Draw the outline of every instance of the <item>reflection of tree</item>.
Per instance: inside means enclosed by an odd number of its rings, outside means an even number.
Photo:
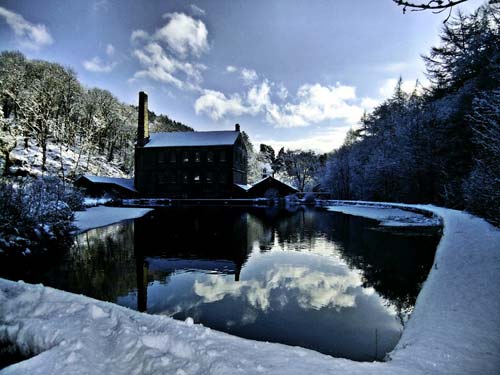
[[[47,274],[47,283],[52,286],[76,293],[81,293],[91,297],[114,302],[118,296],[125,295],[136,286],[136,273],[133,242],[134,228],[133,222],[128,222],[91,230],[76,237],[74,246],[70,249],[68,255],[62,259],[60,265]]]
[[[372,221],[366,219],[324,211],[304,210],[293,213],[283,210],[275,209],[275,211],[252,211],[252,216],[256,217],[261,221],[265,231],[271,231],[274,235],[271,244],[268,238],[260,241],[260,249],[270,249],[274,246],[275,235],[279,245],[287,244],[287,249],[303,251],[312,248],[317,240],[323,236],[329,241],[335,243],[335,248],[340,249],[340,254],[351,267],[363,270],[364,286],[373,288],[381,295],[395,305],[398,313],[403,314],[413,307],[422,284],[425,280],[432,264],[436,247],[439,240],[438,236],[424,236],[408,233],[404,235],[396,235],[372,229],[376,224]]]

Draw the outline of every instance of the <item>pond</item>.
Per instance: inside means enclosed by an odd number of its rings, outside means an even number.
[[[153,314],[163,314],[182,320],[192,317],[194,322],[241,337],[305,347],[333,356],[361,361],[381,360],[398,342],[405,322],[432,264],[439,237],[436,232],[421,234],[407,229],[396,233],[380,229],[375,221],[312,208],[202,207],[160,208],[141,218],[89,231],[77,236],[71,250],[49,264],[25,273],[26,280],[89,296]]]

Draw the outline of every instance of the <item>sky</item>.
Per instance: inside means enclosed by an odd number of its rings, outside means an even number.
[[[72,68],[85,86],[107,89],[123,102],[135,104],[140,90],[148,92],[150,109],[201,131],[234,129],[234,124],[238,122],[256,147],[264,142],[276,148],[311,149],[320,152],[328,152],[340,146],[350,128],[358,126],[361,116],[390,96],[399,77],[403,77],[405,90],[412,91],[416,79],[427,85],[421,56],[439,43],[439,32],[447,15],[428,12],[404,12],[390,0],[325,0],[309,1],[287,0],[176,1],[170,0],[135,1],[129,0],[0,0],[0,50],[19,50],[29,58],[53,61]],[[466,13],[475,10],[484,0],[469,0],[459,8]]]

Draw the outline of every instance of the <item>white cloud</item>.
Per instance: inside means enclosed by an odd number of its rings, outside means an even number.
[[[238,69],[234,66],[229,65],[229,66],[226,67],[226,71],[229,73],[233,73],[237,71]]]
[[[195,112],[198,114],[205,113],[214,120],[218,120],[227,115],[239,116],[249,112],[249,108],[243,104],[242,98],[238,95],[234,95],[230,97],[226,97],[223,93],[211,90],[205,90],[202,96],[197,99],[195,103]]]
[[[314,134],[297,139],[285,141],[283,139],[259,138],[255,140],[254,144],[258,144],[263,143],[272,146],[276,151],[283,147],[287,149],[293,149],[312,150],[321,153],[326,153],[340,147],[344,142],[347,132],[353,127],[349,126],[342,126],[340,127],[334,127],[323,129],[321,129]]]
[[[206,14],[205,10],[201,9],[201,8],[194,4],[191,4],[190,7],[192,13],[196,15],[202,16]]]
[[[319,84],[301,86],[292,102],[281,104],[274,103],[271,99],[271,91],[274,84],[264,79],[260,84],[253,84],[245,95],[234,94],[229,97],[218,91],[217,100],[213,97],[215,92],[210,90],[208,96],[205,92],[195,103],[196,114],[205,113],[213,119],[220,119],[227,114],[234,115],[241,115],[246,114],[254,116],[263,113],[267,122],[277,127],[299,127],[308,126],[330,120],[340,120],[347,124],[357,124],[364,111],[371,104],[366,98],[362,104],[356,96],[354,87],[337,84],[336,86],[323,86]],[[278,94],[282,92],[284,88],[278,88]]]
[[[83,63],[84,68],[89,71],[97,73],[108,73],[112,71],[118,63],[114,62],[106,63],[99,58],[100,57],[95,56],[89,60],[85,60]]]
[[[113,45],[112,44],[108,44],[106,47],[106,54],[110,57],[112,57],[114,55],[115,51],[115,49]]]
[[[256,81],[258,78],[257,72],[255,70],[243,68],[241,71],[241,76],[243,80],[246,85],[249,85]]]
[[[143,30],[134,30],[131,35],[131,42],[135,47],[133,54],[142,66],[142,70],[137,71],[132,79],[147,78],[175,86],[180,89],[186,90],[201,90],[202,72],[207,68],[202,64],[189,61],[188,57],[197,57],[209,49],[207,40],[208,32],[204,23],[182,13],[174,13],[163,15],[169,20],[166,24],[151,35]]]
[[[281,100],[285,100],[288,96],[288,91],[286,87],[281,83],[278,88],[277,95]]]
[[[342,120],[347,123],[354,124],[358,122],[363,113],[363,108],[357,104],[355,91],[355,87],[337,84],[336,86],[324,86],[317,83],[313,85],[308,84],[301,86],[298,90],[295,103],[287,103],[282,106],[274,105],[271,107],[266,116],[267,121],[279,127],[288,127],[307,126],[314,123],[319,123],[329,120]]]
[[[15,35],[19,38],[22,45],[28,48],[37,50],[41,48],[53,44],[53,39],[46,26],[42,24],[33,24],[20,15],[0,6],[0,17],[3,17],[10,28],[14,31]]]
[[[149,35],[146,31],[140,29],[132,31],[131,36],[131,42],[134,43],[142,41],[147,40],[151,37]]]
[[[171,13],[165,15],[169,20],[164,26],[156,31],[154,35],[155,39],[164,42],[174,51],[182,57],[186,57],[190,53],[196,56],[200,56],[201,54],[209,49],[208,44],[208,32],[206,26],[201,20],[197,20],[183,13]]]
[[[181,61],[167,54],[165,50],[156,42],[151,42],[141,48],[135,49],[133,53],[135,57],[139,60],[144,69],[135,73],[134,78],[142,78],[147,77],[160,82],[171,84],[180,89],[190,89],[199,90],[199,84],[202,80],[201,73],[205,68],[203,65],[190,63],[191,62]],[[181,78],[178,77],[180,73]]]

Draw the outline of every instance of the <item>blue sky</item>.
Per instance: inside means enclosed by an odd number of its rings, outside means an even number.
[[[420,57],[439,41],[438,34],[446,14],[433,14],[429,12],[409,12],[405,14],[390,0],[351,0],[297,1],[289,0],[221,1],[165,1],[98,0],[90,1],[58,0],[0,0],[0,50],[19,50],[29,57],[53,61],[72,67],[85,85],[108,89],[123,102],[136,103],[139,90],[148,91],[150,108],[200,130],[232,129],[237,121],[250,136],[254,144],[265,143],[278,147],[310,149],[327,152],[342,144],[347,129],[356,126],[364,110],[368,111],[390,94],[398,77],[402,76],[409,91],[417,78],[425,83],[424,67]],[[466,13],[482,5],[483,0],[470,0],[461,7]]]

